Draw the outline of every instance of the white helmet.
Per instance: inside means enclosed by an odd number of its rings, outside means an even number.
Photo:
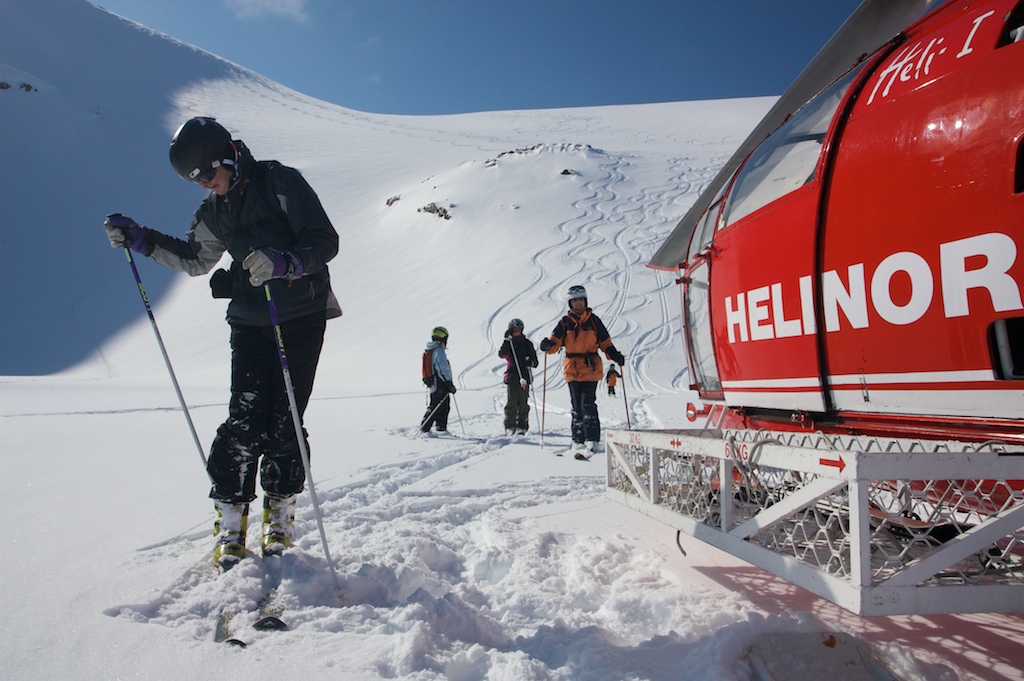
[[[586,290],[583,286],[579,285],[573,285],[568,290],[567,297],[567,301],[571,301],[575,299],[580,298],[587,299],[587,294]]]

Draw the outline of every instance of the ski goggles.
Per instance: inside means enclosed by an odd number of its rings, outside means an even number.
[[[217,167],[215,167],[203,173],[196,176],[192,181],[196,183],[207,183],[211,182],[214,178],[217,171]]]

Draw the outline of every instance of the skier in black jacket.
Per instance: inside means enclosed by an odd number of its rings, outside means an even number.
[[[249,505],[255,498],[257,469],[264,492],[262,548],[264,555],[278,554],[290,545],[296,498],[303,488],[305,477],[264,285],[269,285],[277,310],[300,419],[310,398],[327,320],[342,314],[331,288],[327,263],[338,253],[338,236],[315,193],[297,170],[272,161],[255,161],[244,144],[211,117],[195,117],[183,123],[170,143],[170,161],[178,175],[211,191],[196,212],[184,240],[142,226],[120,213],[108,216],[104,226],[112,247],[125,247],[151,258],[166,267],[198,277],[214,268],[226,250],[232,258],[230,274],[219,271],[210,284],[224,291],[216,297],[231,297],[226,316],[231,329],[232,370],[229,416],[218,429],[206,466],[213,484],[210,494],[216,506],[214,565],[226,571],[244,557]]]
[[[504,423],[506,434],[524,435],[529,429],[529,394],[532,377],[529,369],[538,367],[538,360],[533,343],[523,334],[524,326],[523,321],[517,318],[510,321],[502,346],[498,353],[499,357],[505,358],[509,364],[505,376],[505,382],[507,386],[507,402],[504,413]]]

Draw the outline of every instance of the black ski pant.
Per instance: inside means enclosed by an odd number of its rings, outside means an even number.
[[[504,427],[508,430],[518,430],[527,431],[529,427],[529,383],[526,388],[522,387],[518,379],[510,376],[507,385],[507,401],[504,413]]]
[[[257,470],[264,490],[269,495],[283,497],[302,492],[305,475],[286,388],[274,328],[231,324],[232,365],[231,370],[231,393],[228,419],[219,427],[212,445],[207,467],[212,483],[211,498],[232,503],[245,503],[255,499]],[[326,325],[326,313],[318,313],[282,323],[281,328],[288,368],[301,421],[312,391]]]
[[[437,432],[446,431],[450,410],[451,399],[448,397],[450,393],[442,387],[438,386],[430,396],[429,404],[421,422],[420,427],[422,432],[427,432],[435,425]]]
[[[570,393],[572,409],[571,416],[571,429],[573,442],[600,441],[600,425],[596,397],[598,381],[572,381],[568,383]]]

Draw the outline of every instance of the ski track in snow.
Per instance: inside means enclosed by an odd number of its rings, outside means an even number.
[[[678,300],[668,294],[677,290],[672,275],[645,268],[648,261],[688,205],[688,197],[697,195],[714,173],[688,165],[685,158],[668,158],[669,169],[659,186],[634,186],[630,158],[608,154],[601,150],[587,149],[588,154],[598,157],[601,175],[588,179],[581,187],[584,196],[571,204],[577,215],[555,227],[559,240],[535,253],[520,293],[496,306],[484,325],[487,339],[503,339],[507,322],[525,301],[564,300],[564,293],[570,285],[581,284],[587,288],[591,303],[608,327],[614,341],[627,358],[624,379],[632,396],[631,411],[645,412],[644,399],[652,394],[676,393],[689,387],[683,383],[685,368],[667,385],[657,383],[648,367],[659,359],[685,367]],[[499,341],[490,341],[490,353],[467,362],[457,375],[462,386],[483,366],[491,365],[496,386],[500,384],[505,365],[496,358]],[[555,391],[564,387],[559,360],[562,355],[548,356],[547,388]],[[538,340],[548,336],[558,318],[526,328],[527,336]],[[650,308],[658,312],[653,324],[649,314],[644,323],[637,321],[637,313]],[[632,348],[623,344],[624,338],[637,336]],[[539,389],[542,378],[538,374],[536,385]],[[550,275],[553,271],[561,273],[556,279]]]

